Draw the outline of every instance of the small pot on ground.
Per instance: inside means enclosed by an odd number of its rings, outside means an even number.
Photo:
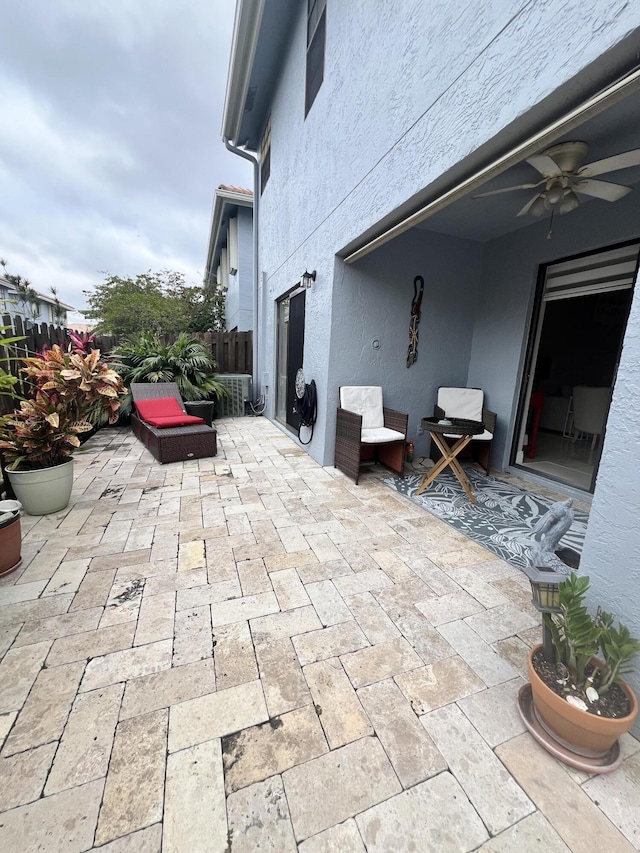
[[[630,700],[631,710],[628,715],[618,718],[607,718],[576,707],[548,687],[537,673],[533,663],[533,658],[543,647],[539,645],[530,650],[528,660],[528,675],[532,690],[535,713],[541,725],[557,742],[581,756],[589,758],[600,758],[606,756],[620,736],[632,728],[638,712],[638,703],[634,693],[626,683],[622,681],[618,684]],[[591,658],[591,665],[602,671],[603,663],[595,658]]]
[[[73,484],[73,458],[61,464],[45,468],[22,471],[18,470],[14,471],[7,470],[7,474],[18,499],[22,504],[25,512],[31,515],[45,515],[64,509],[68,504],[71,496]]]
[[[0,515],[10,515],[4,520],[0,520],[0,577],[4,577],[17,569],[21,564],[21,537],[20,506],[19,502],[11,500],[0,501]]]

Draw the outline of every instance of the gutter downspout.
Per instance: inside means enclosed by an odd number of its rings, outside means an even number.
[[[258,346],[259,342],[258,307],[258,289],[259,279],[258,246],[259,198],[259,172],[260,164],[258,158],[251,155],[244,150],[233,145],[228,139],[224,138],[225,147],[231,152],[253,163],[254,179],[253,204],[253,235],[253,344],[252,348],[253,400],[257,400],[259,396],[258,391],[263,390],[259,387],[258,376]]]

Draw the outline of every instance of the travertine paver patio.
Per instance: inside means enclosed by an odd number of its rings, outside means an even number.
[[[55,516],[24,519],[24,567],[0,587],[0,851],[75,852],[97,847],[110,853],[165,851],[443,851],[628,851],[640,848],[640,742],[624,737],[625,762],[615,775],[591,779],[552,760],[525,731],[514,706],[528,648],[539,636],[538,616],[528,603],[528,583],[522,574],[367,475],[357,487],[333,468],[323,469],[264,418],[219,421],[221,454],[213,459],[159,466],[127,430],[101,431],[78,456],[72,506]]]

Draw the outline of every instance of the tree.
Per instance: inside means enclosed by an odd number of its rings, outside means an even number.
[[[221,291],[205,292],[202,287],[186,286],[184,273],[165,270],[158,272],[149,271],[134,278],[124,278],[108,273],[104,282],[90,291],[86,291],[89,310],[85,312],[88,317],[99,320],[96,333],[108,333],[128,337],[144,332],[162,334],[173,332],[199,332],[224,329],[224,295]]]
[[[169,291],[184,287],[184,274],[165,270],[155,273],[150,270],[133,278],[124,278],[108,273],[104,282],[98,285],[91,291],[85,291],[89,308],[85,315],[99,321],[95,332],[128,336],[143,332],[153,332],[161,334],[184,329],[186,325],[185,307],[182,301],[171,295]]]

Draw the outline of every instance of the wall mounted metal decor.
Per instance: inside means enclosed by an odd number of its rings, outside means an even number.
[[[424,280],[421,275],[414,278],[414,295],[411,307],[411,317],[409,333],[409,344],[406,365],[408,369],[418,358],[418,326],[420,322],[421,314],[421,309],[424,287]]]

